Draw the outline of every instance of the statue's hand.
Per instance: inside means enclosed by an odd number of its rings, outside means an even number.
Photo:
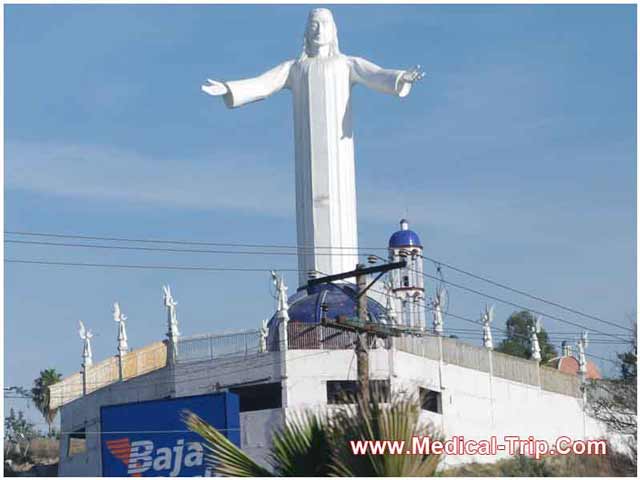
[[[420,80],[424,78],[425,74],[422,70],[420,65],[416,65],[416,66],[408,70],[402,75],[401,79],[406,82],[413,83]]]
[[[228,91],[228,90],[224,83],[215,80],[207,79],[207,84],[202,85],[201,90],[210,95],[215,96],[225,95]]]

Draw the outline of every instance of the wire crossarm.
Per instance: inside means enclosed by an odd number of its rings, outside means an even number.
[[[407,263],[404,259],[403,261],[399,262],[385,264],[366,268],[358,269],[338,274],[312,279],[309,280],[307,284],[309,287],[324,283],[328,283],[339,280],[355,277],[362,275],[367,275],[373,273],[383,273],[394,269],[406,267]]]
[[[430,334],[424,330],[418,327],[403,327],[394,325],[390,325],[378,322],[364,322],[355,317],[349,317],[342,315],[334,319],[322,318],[321,325],[358,333],[368,333],[381,338],[395,337],[399,337],[403,335],[408,335],[425,336]]]

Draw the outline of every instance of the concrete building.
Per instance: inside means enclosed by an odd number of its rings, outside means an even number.
[[[99,476],[101,472],[101,453],[99,441],[99,414],[100,406],[229,390],[239,394],[241,405],[241,447],[255,458],[265,460],[272,432],[283,424],[290,412],[305,408],[323,408],[338,402],[340,391],[355,389],[356,369],[351,334],[334,331],[329,327],[292,322],[288,325],[290,342],[288,350],[259,352],[259,331],[250,331],[227,335],[207,335],[180,339],[176,362],[125,380],[112,382],[85,395],[67,395],[64,391],[80,379],[76,376],[70,377],[52,389],[52,396],[61,402],[61,426],[62,434],[59,473],[66,476]],[[423,416],[448,437],[459,435],[475,439],[485,439],[492,435],[515,435],[553,441],[562,434],[575,439],[599,437],[602,433],[598,425],[586,416],[583,409],[579,378],[531,361],[509,356],[447,338],[427,336],[397,338],[370,352],[370,379],[390,391],[420,394],[423,400]],[[446,457],[447,465],[468,461],[493,461],[487,457]],[[74,452],[73,444],[85,441],[85,448]]]
[[[174,300],[164,298],[168,311],[168,339],[85,367],[51,388],[52,406],[60,406],[62,431],[59,474],[66,476],[99,476],[101,472],[100,406],[156,399],[180,397],[227,390],[238,393],[240,401],[241,447],[251,455],[264,463],[273,431],[282,426],[292,412],[308,408],[330,408],[340,402],[340,393],[356,389],[356,364],[353,346],[355,334],[321,325],[321,317],[354,316],[356,288],[347,283],[301,288],[287,299],[283,281],[275,274],[278,297],[278,308],[266,328],[221,335],[211,334],[188,337],[178,337]],[[448,438],[456,436],[480,440],[496,435],[499,439],[509,435],[553,441],[563,435],[576,439],[601,437],[603,429],[584,413],[580,377],[533,361],[510,356],[440,335],[405,336],[380,340],[370,354],[370,379],[377,387],[394,395],[404,393],[418,395],[422,403],[424,420],[429,421]],[[369,297],[368,304],[371,321],[389,322],[388,309]],[[444,466],[471,461],[493,461],[496,457],[476,456],[448,456]],[[395,233],[390,246],[390,259],[396,257]],[[423,287],[415,276],[409,278],[409,285]],[[405,281],[402,269],[393,283]]]

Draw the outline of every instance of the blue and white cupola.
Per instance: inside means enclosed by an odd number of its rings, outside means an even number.
[[[407,267],[391,271],[391,292],[396,310],[395,315],[399,324],[410,327],[425,328],[425,297],[423,269],[423,246],[417,233],[409,229],[409,225],[407,219],[401,219],[400,224],[400,229],[390,237],[388,248],[390,262],[407,261]]]

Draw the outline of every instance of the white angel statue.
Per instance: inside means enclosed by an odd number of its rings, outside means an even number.
[[[90,342],[93,335],[91,331],[87,329],[82,321],[79,321],[79,328],[78,332],[81,339],[84,340],[83,353],[83,366],[87,367],[92,365],[92,351]]]
[[[118,323],[118,351],[121,355],[128,351],[128,347],[126,329],[126,323],[127,317],[122,313],[118,302],[115,302],[113,306],[114,307],[113,318],[114,316],[114,321]]]

